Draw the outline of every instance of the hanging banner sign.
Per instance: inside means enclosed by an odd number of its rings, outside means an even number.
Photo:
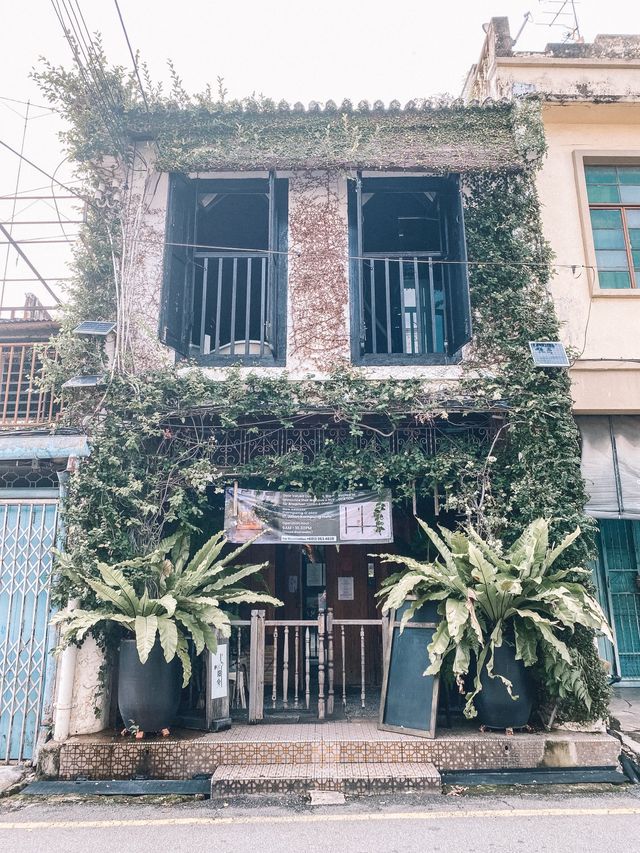
[[[256,544],[289,543],[322,544],[388,543],[393,541],[391,506],[391,494],[388,489],[380,495],[374,491],[347,492],[315,498],[304,492],[274,492],[227,487],[225,491],[225,533],[231,543],[244,543],[261,533]]]

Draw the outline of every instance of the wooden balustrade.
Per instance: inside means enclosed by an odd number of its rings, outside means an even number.
[[[340,659],[339,663],[342,707],[347,708],[348,654],[353,647],[346,642],[350,627],[357,636],[356,651],[359,676],[359,694],[361,709],[366,707],[367,687],[366,630],[380,632],[383,657],[387,641],[388,619],[335,619],[330,609],[321,612],[316,620],[266,620],[264,611],[253,610],[250,622],[235,621],[233,625],[238,631],[236,639],[236,661],[241,660],[241,626],[250,626],[249,669],[249,723],[264,719],[264,684],[266,678],[271,687],[270,704],[272,710],[290,708],[292,696],[294,709],[310,709],[312,694],[312,672],[316,670],[317,704],[318,719],[333,715],[335,708],[336,650],[336,635],[339,639]],[[232,696],[232,707],[244,707],[236,704]]]

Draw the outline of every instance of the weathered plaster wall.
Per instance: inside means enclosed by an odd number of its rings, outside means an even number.
[[[104,654],[91,636],[88,636],[78,651],[73,691],[73,704],[71,712],[70,735],[88,734],[103,730],[108,724],[108,714],[110,698],[110,690],[103,687],[100,682],[100,673],[104,660]]]
[[[594,266],[595,261],[586,200],[581,186],[583,165],[574,152],[596,152],[604,158],[636,155],[640,164],[640,103],[634,104],[592,104],[544,105],[543,116],[547,135],[548,155],[538,178],[544,231],[555,253],[556,272],[550,286],[562,328],[563,340],[580,354],[571,372],[576,412],[640,412],[640,364],[623,359],[640,359],[640,290],[599,290]]]
[[[347,206],[347,187],[345,178],[329,171],[295,174],[289,181],[289,258],[287,344],[287,366],[291,371],[326,372],[341,362],[350,360],[349,309],[349,276]]]
[[[527,84],[536,93],[554,96],[564,96],[577,99],[608,98],[636,100],[640,95],[640,60],[602,59],[564,59],[538,55],[527,56],[503,57],[496,59],[494,71],[486,96],[510,98],[514,93],[514,84]]]
[[[130,337],[136,371],[143,371],[174,360],[174,352],[159,343],[159,325],[161,302],[164,255],[165,225],[168,197],[168,175],[154,170],[155,152],[149,144],[136,150],[133,167],[129,174],[130,189],[125,213],[126,245],[131,247],[129,256],[125,256],[122,284],[126,294],[126,315],[128,319],[127,331]]]

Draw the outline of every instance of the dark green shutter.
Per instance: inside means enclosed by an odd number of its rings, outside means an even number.
[[[448,260],[454,261],[445,272],[448,289],[448,331],[449,335],[448,346],[448,355],[452,356],[460,350],[464,344],[471,340],[472,335],[471,324],[471,316],[464,223],[461,189],[457,180],[450,195],[450,219]]]
[[[357,178],[347,180],[348,233],[351,316],[351,351],[353,360],[358,361],[363,353],[366,331],[364,320],[362,300],[362,290],[360,280],[362,272],[362,227],[360,197],[361,178],[359,172]]]
[[[191,321],[191,305],[193,244],[195,237],[195,182],[174,173],[170,178],[166,235],[163,295],[160,328],[160,340],[184,356],[188,353]]]
[[[283,358],[286,348],[286,320],[288,257],[288,202],[289,180],[276,178],[273,173],[270,179],[270,227],[269,246],[273,253],[271,257],[271,275],[269,283],[269,327],[265,338],[272,347],[275,358]]]

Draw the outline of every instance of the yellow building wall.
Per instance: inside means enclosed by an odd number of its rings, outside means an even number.
[[[640,162],[640,103],[595,104],[583,103],[548,104],[543,105],[543,118],[547,137],[548,153],[538,181],[544,232],[554,251],[556,268],[551,284],[551,291],[562,327],[562,340],[579,354],[570,371],[575,413],[640,413],[640,290],[599,290],[583,175],[584,169],[583,156],[605,161],[609,158],[624,158],[623,162]]]

